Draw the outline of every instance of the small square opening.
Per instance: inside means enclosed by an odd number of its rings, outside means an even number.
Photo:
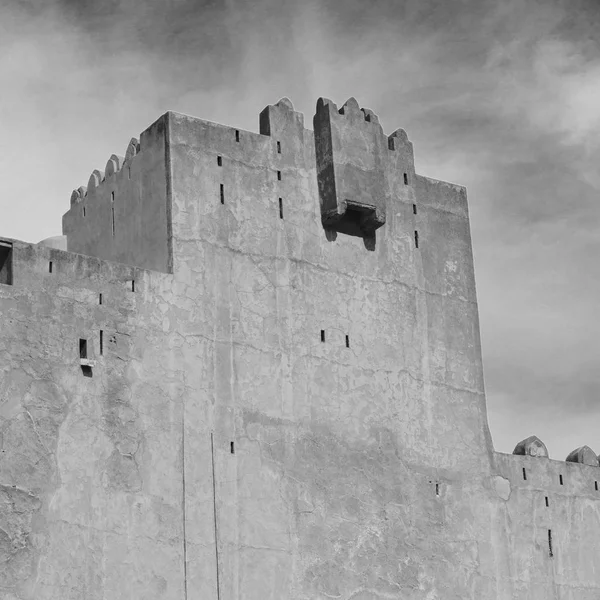
[[[12,272],[12,244],[10,243],[0,241],[0,284],[9,285],[13,285]]]

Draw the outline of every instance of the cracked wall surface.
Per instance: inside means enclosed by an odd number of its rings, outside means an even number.
[[[110,208],[110,192],[130,161],[143,159],[132,181],[154,181],[118,213],[149,210],[134,223],[150,223],[156,210],[161,214],[155,246],[139,227],[131,239],[112,237],[106,211],[93,223],[104,231],[90,236],[82,212],[85,195],[78,191],[64,221],[69,246],[89,256],[14,241],[14,283],[0,290],[0,600],[98,599],[237,600],[393,599],[412,600],[590,600],[600,593],[597,544],[600,496],[594,487],[598,467],[494,453],[487,425],[473,265],[465,188],[415,174],[412,147],[403,129],[391,134],[381,162],[387,216],[372,245],[357,236],[323,230],[313,131],[304,128],[304,119],[286,99],[260,113],[260,135],[169,112],[142,134],[140,156],[133,141],[119,171],[108,176],[98,210]],[[87,338],[92,378],[81,372],[78,339]],[[548,528],[553,531],[553,557],[548,554]],[[118,194],[114,202],[129,202],[128,194]],[[130,266],[103,259],[126,258]],[[351,158],[360,170],[361,152]]]

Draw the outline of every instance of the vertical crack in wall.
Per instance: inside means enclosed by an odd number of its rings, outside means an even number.
[[[218,544],[218,525],[217,516],[216,493],[215,463],[214,456],[214,436],[211,432],[211,450],[212,472],[213,494],[214,529],[215,539],[216,574],[216,582],[217,600],[220,600],[219,557]]]
[[[186,493],[185,470],[185,391],[182,397],[182,416],[181,420],[182,434],[182,443],[181,441],[182,449],[182,526],[183,548],[183,565],[184,587],[184,599],[188,600],[187,579],[187,551],[186,528]]]

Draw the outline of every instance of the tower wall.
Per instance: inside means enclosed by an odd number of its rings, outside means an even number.
[[[323,193],[314,136],[287,99],[263,110],[258,134],[168,112],[130,145],[123,161],[115,156],[95,192],[76,190],[64,222],[70,252],[0,239],[0,600],[112,600],[151,599],[280,600],[348,599],[593,600],[599,592],[597,549],[600,516],[599,467],[547,460],[544,445],[533,436],[518,446],[521,457],[494,453],[487,426],[472,254],[465,188],[415,174],[412,145],[402,129],[377,142],[377,161],[371,161],[369,144],[331,153],[333,182],[345,201],[360,186],[362,164],[382,188],[375,207],[386,221],[372,232],[336,227],[322,217],[332,198]],[[361,113],[370,128],[377,117],[351,102],[334,118],[341,140],[365,140],[352,129]],[[125,212],[117,222],[132,228],[130,237],[108,236],[112,190]],[[593,462],[590,449],[581,448],[570,459]],[[87,357],[79,356],[81,339],[87,340]],[[102,260],[106,255],[131,265]]]
[[[69,251],[163,272],[172,272],[168,186],[168,151],[165,141],[166,120],[164,115],[142,133],[139,142],[133,137],[124,156],[111,155],[104,171],[96,170],[90,176],[87,187],[81,187],[74,191],[71,198],[71,208],[63,217],[63,234],[67,236],[67,247]]]

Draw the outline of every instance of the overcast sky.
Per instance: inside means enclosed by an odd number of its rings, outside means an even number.
[[[600,0],[267,0],[2,0],[0,8],[0,235],[36,242],[61,232],[61,215],[68,209],[71,190],[86,183],[93,168],[103,169],[111,153],[124,154],[128,142],[168,109],[256,131],[260,109],[288,95],[310,125],[317,97],[325,95],[341,105],[350,95],[378,114],[387,134],[402,126],[414,143],[417,172],[468,186],[490,425],[496,450],[510,453],[518,440],[535,433],[547,444],[552,458],[563,459],[570,450],[585,443],[600,453],[600,328],[598,316],[600,293]]]

